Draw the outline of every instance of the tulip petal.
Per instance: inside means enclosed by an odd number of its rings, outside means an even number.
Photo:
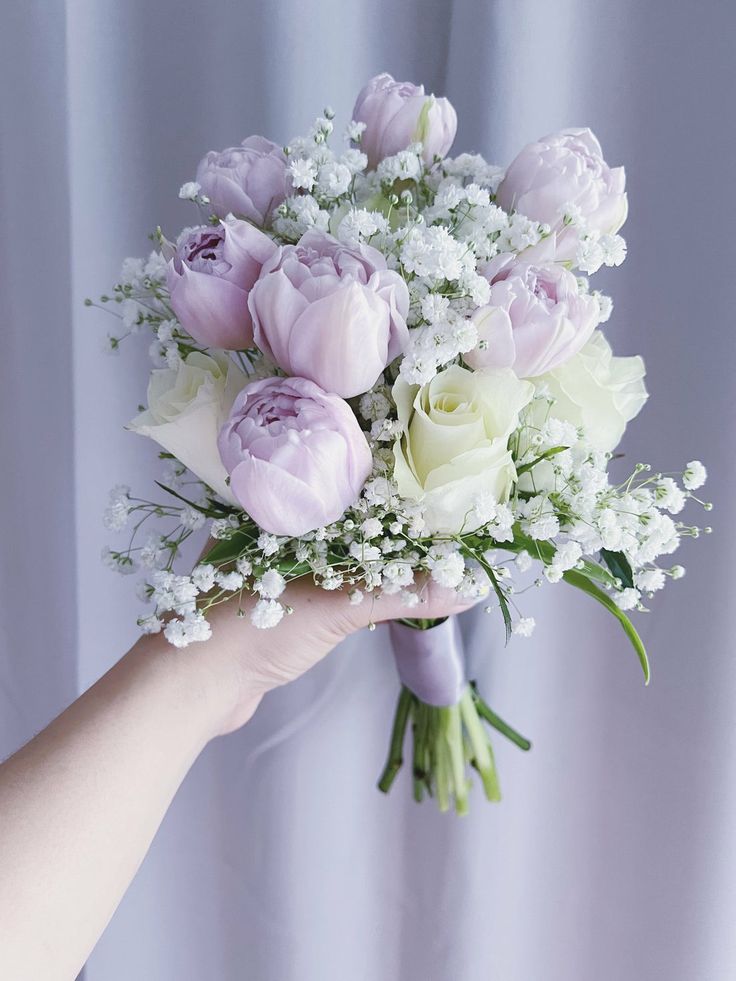
[[[308,305],[307,301],[292,284],[289,278],[281,268],[260,278],[249,294],[248,306],[253,317],[253,332],[255,342],[259,349],[289,374],[294,374],[289,356],[289,339],[295,322]]]
[[[327,391],[347,398],[363,394],[374,385],[387,363],[389,331],[389,310],[385,303],[370,290],[354,282],[341,285],[329,295],[309,305],[294,324],[288,343],[288,360],[292,373],[311,379]]]
[[[273,534],[297,537],[337,519],[343,513],[345,505],[326,509],[324,501],[308,484],[269,462],[249,456],[236,466],[231,475],[231,488],[238,501],[245,510],[262,529]]]
[[[170,296],[172,308],[183,328],[196,340],[205,346],[231,350],[243,349],[251,346],[253,337],[251,316],[248,309],[246,292],[234,284],[217,276],[191,270],[184,262],[181,266],[181,273],[170,274]],[[169,268],[173,268],[173,260]]]

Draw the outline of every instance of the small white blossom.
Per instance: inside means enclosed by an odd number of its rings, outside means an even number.
[[[259,535],[257,541],[257,545],[266,557],[277,553],[279,549],[279,541],[277,536],[264,532]]]
[[[163,625],[163,621],[153,613],[149,615],[138,618],[138,624],[144,634],[158,634],[162,629]]]
[[[215,583],[216,568],[211,564],[207,563],[203,563],[195,567],[191,574],[191,578],[198,591],[202,593],[207,593],[212,589]]]
[[[250,619],[252,624],[259,629],[268,629],[276,626],[282,619],[285,611],[283,606],[275,600],[269,599],[260,599],[255,605],[250,613]]]
[[[346,138],[351,141],[360,142],[362,135],[366,128],[366,123],[353,120],[348,123],[346,130]]]
[[[142,566],[149,569],[162,569],[167,563],[169,556],[169,550],[163,537],[157,534],[153,534],[148,537],[139,554],[139,559]]]
[[[191,643],[205,641],[211,637],[211,627],[200,611],[188,614],[182,619],[173,619],[169,621],[164,629],[164,633],[168,641],[174,646],[180,648],[187,646]]]
[[[666,582],[666,578],[663,570],[658,568],[641,570],[636,573],[634,578],[636,587],[642,592],[651,593],[655,592],[663,588]]]
[[[672,514],[676,514],[683,510],[686,500],[685,494],[672,478],[666,477],[657,482],[655,490],[655,498],[659,507],[663,508]]]
[[[520,572],[523,573],[527,572],[531,567],[533,563],[532,557],[527,550],[521,550],[516,556],[515,563]]]
[[[244,556],[240,556],[236,561],[236,570],[245,578],[249,577],[252,573],[252,562]]]
[[[218,571],[215,576],[215,582],[224,591],[234,592],[240,590],[243,586],[243,577],[239,572],[235,571],[228,572]]]
[[[298,158],[292,160],[289,165],[289,170],[291,175],[292,183],[295,188],[311,191],[315,183],[317,175],[317,167],[311,159]]]
[[[364,538],[369,540],[382,533],[382,523],[376,518],[368,518],[361,524],[360,528]]]
[[[639,604],[640,598],[640,593],[638,589],[632,588],[626,588],[614,596],[614,601],[619,608],[624,611],[633,609]]]
[[[190,576],[180,576],[167,571],[154,571],[151,582],[153,588],[153,599],[159,612],[175,611],[183,615],[194,612],[198,590]]]
[[[683,483],[686,489],[691,491],[698,489],[705,483],[707,476],[707,472],[705,466],[699,461],[695,460],[688,463],[683,476]]]
[[[231,538],[239,525],[239,521],[231,516],[227,518],[217,519],[213,520],[210,529],[210,533],[211,537],[217,540],[225,540]]]
[[[525,618],[521,618],[514,623],[512,627],[512,633],[523,638],[527,638],[531,636],[536,625],[535,619],[531,617],[527,617]]]
[[[465,570],[465,565],[462,555],[451,546],[441,545],[431,546],[428,555],[427,562],[433,579],[441,586],[448,588],[455,588],[462,582]]]
[[[184,182],[179,191],[179,198],[185,200],[195,201],[197,200],[201,190],[201,185],[195,181]]]
[[[103,518],[104,524],[107,529],[113,531],[120,531],[126,526],[133,506],[129,498],[130,488],[124,485],[117,485],[109,492],[109,503]]]
[[[374,389],[361,396],[359,404],[359,410],[361,415],[368,421],[377,421],[386,419],[391,409],[391,404],[387,396],[380,390]]]
[[[254,584],[254,589],[263,597],[267,599],[276,599],[283,593],[286,586],[286,580],[276,569],[270,569],[263,574]]]

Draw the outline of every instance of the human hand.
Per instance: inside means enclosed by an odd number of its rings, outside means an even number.
[[[441,618],[468,609],[474,601],[460,600],[456,592],[440,587],[429,579],[420,588],[420,606],[408,607],[398,595],[368,596],[358,605],[351,604],[345,590],[326,591],[317,587],[306,577],[290,584],[280,600],[294,610],[275,627],[264,630],[255,628],[247,618],[248,604],[243,606],[244,616],[238,616],[235,598],[212,608],[208,614],[214,632],[209,640],[195,645],[187,651],[168,650],[168,656],[179,659],[192,659],[205,679],[213,704],[213,735],[224,734],[239,728],[251,717],[265,693],[297,678],[319,661],[347,636],[371,624],[404,617]],[[159,646],[167,643],[158,636],[155,641]]]

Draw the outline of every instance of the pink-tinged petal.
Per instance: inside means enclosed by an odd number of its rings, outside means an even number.
[[[294,323],[307,307],[308,302],[291,283],[283,271],[279,269],[259,279],[251,290],[248,301],[248,305],[253,318],[253,335],[256,344],[261,351],[288,373],[293,373],[289,357],[289,340]]]
[[[478,347],[463,356],[463,360],[472,368],[509,368],[513,366],[517,355],[514,332],[508,313],[500,307],[487,306],[476,311],[471,318],[475,324],[478,332],[478,340],[484,344],[484,348]]]
[[[224,233],[223,250],[223,257],[232,267],[226,278],[235,283],[245,290],[250,290],[260,275],[263,264],[272,257],[277,247],[270,238],[250,223],[236,219],[231,219],[221,222]]]
[[[262,529],[273,534],[297,537],[339,518],[343,509],[326,510],[323,500],[315,490],[298,478],[266,461],[248,456],[231,473],[230,487],[234,495],[244,509]]]
[[[295,323],[289,340],[288,359],[293,373],[313,380],[327,391],[348,398],[364,393],[373,386],[387,363],[390,325],[388,307],[371,291],[354,283],[342,287],[328,296],[309,305]]]
[[[190,270],[186,264],[181,264],[181,274],[170,275],[172,309],[183,328],[196,340],[205,346],[231,350],[243,349],[252,345],[252,322],[247,303],[247,294],[236,285],[216,276]],[[173,268],[173,259],[169,269]]]

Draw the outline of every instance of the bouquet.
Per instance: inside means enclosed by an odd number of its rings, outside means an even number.
[[[505,171],[473,153],[448,157],[458,122],[451,102],[382,73],[362,88],[341,145],[333,146],[334,113],[326,108],[308,133],[281,147],[258,135],[205,156],[179,194],[196,208],[195,223],[171,240],[158,228],[149,258],[125,260],[120,282],[99,303],[120,318],[121,328],[106,338],[112,352],[130,335],[148,334],[152,363],[146,404],[127,427],[161,446],[161,501],[138,499],[126,485],[113,488],[105,524],[115,533],[132,524],[124,545],[104,550],[105,561],[123,574],[145,570],[140,594],[152,609],[138,620],[144,632],[162,632],[177,648],[209,638],[208,610],[235,594],[235,609],[260,629],[274,629],[290,611],[284,595],[290,581],[307,575],[323,590],[346,590],[351,603],[378,603],[382,594],[400,594],[415,617],[390,626],[401,689],[381,789],[387,791],[402,764],[407,728],[411,727],[414,794],[467,810],[470,768],[476,769],[488,800],[500,798],[489,727],[526,749],[530,743],[493,712],[467,676],[456,617],[438,623],[422,617],[423,591],[431,580],[503,618],[507,635],[530,636],[535,624],[516,604],[531,567],[533,584],[565,582],[602,604],[622,626],[648,680],[647,653],[628,615],[685,569],[661,562],[700,530],[676,518],[706,478],[704,466],[693,460],[680,475],[656,473],[641,462],[615,480],[608,472],[625,429],[647,400],[642,358],[615,356],[601,327],[611,317],[611,299],[589,285],[589,275],[624,261],[627,246],[619,233],[628,209],[623,167],[609,167],[590,129],[565,129],[525,146]],[[189,572],[177,568],[184,541],[206,524],[215,543]]]

